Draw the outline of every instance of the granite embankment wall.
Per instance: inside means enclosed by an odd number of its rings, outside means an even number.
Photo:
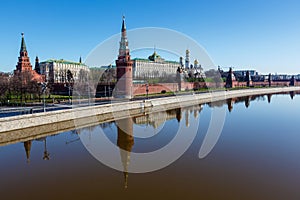
[[[91,124],[95,124],[106,121],[111,121],[132,116],[134,116],[150,112],[154,112],[158,110],[164,110],[198,104],[202,104],[225,99],[246,96],[266,94],[294,91],[300,91],[300,87],[279,87],[277,88],[272,88],[250,89],[226,91],[220,91],[200,94],[176,96],[139,101],[115,102],[111,104],[87,107],[76,108],[68,110],[63,110],[44,113],[39,113],[27,115],[10,117],[0,119],[0,139],[6,135],[5,133],[13,131],[12,134],[16,134],[22,137],[22,129],[38,128],[45,129],[46,125],[50,131],[58,130],[62,130],[69,127],[79,127]],[[49,129],[49,125],[54,128]],[[32,131],[32,135],[37,134]]]

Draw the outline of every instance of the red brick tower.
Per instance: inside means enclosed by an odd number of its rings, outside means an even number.
[[[31,66],[30,60],[28,56],[28,52],[27,51],[24,37],[24,33],[22,33],[22,39],[21,44],[20,55],[18,58],[18,62],[16,66],[16,70],[14,70],[14,75],[30,75],[30,79],[39,82],[44,82],[45,80],[45,76],[43,75],[38,74],[37,72],[32,69],[32,64]],[[38,60],[39,59],[35,60],[38,61]]]
[[[22,39],[21,44],[20,55],[18,59],[18,62],[16,68],[15,73],[17,72],[32,71],[32,66],[29,59],[28,54],[26,47],[24,36],[24,33],[22,33]]]
[[[115,88],[116,93],[115,97],[120,98],[124,98],[131,99],[132,97],[132,68],[133,62],[130,58],[130,54],[128,46],[127,34],[126,32],[125,17],[123,16],[122,28],[122,32],[119,51],[118,59],[116,60],[117,74],[117,81],[116,90]]]

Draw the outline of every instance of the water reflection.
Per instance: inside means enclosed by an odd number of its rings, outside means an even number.
[[[231,112],[233,108],[234,100],[235,99],[228,99],[227,101],[228,111]]]
[[[226,100],[217,101],[209,103],[208,102],[209,107],[222,107],[225,103],[227,106],[227,108],[229,112],[232,112],[234,107],[234,104],[242,103],[243,101],[246,108],[249,108],[251,101],[265,101],[267,98],[267,102],[270,103],[271,103],[272,96],[275,94],[268,94],[266,95],[257,95],[241,97],[234,98],[230,98]],[[289,94],[292,100],[295,96],[296,95],[300,93],[298,92],[291,91],[293,92],[284,93],[276,94],[279,95]]]
[[[293,100],[295,96],[295,92],[293,91],[291,91],[290,94],[291,99]]]
[[[134,123],[140,125],[149,125],[156,129],[164,123],[164,122],[175,118],[180,122],[181,118],[181,110],[179,107],[178,109],[165,111],[153,113],[147,114],[133,118]]]
[[[130,163],[130,155],[134,144],[133,129],[133,122],[131,118],[126,118],[128,119],[124,119],[116,121],[117,125],[118,125],[117,132],[117,145],[120,149],[120,154],[123,167],[124,181],[124,187],[127,188],[128,186],[128,167]]]
[[[32,141],[31,140],[29,141],[24,142],[24,148],[25,150],[27,163],[30,163],[30,157],[31,147]]]
[[[271,103],[271,100],[272,94],[269,94],[267,95],[268,103]]]
[[[249,96],[245,98],[245,107],[248,108],[250,106],[251,96]]]
[[[29,165],[30,162],[30,158],[32,145],[32,140],[28,140],[28,141],[23,142],[26,157],[26,161]],[[45,160],[50,160],[50,155],[47,149],[47,137],[43,137],[43,138],[36,139],[36,141],[42,141],[44,144],[44,150],[42,159]]]
[[[47,139],[45,136],[44,141],[44,153],[43,160],[49,160],[50,159],[50,155],[47,150],[47,140],[45,139]]]
[[[117,127],[117,145],[120,150],[120,156],[123,167],[124,181],[124,187],[127,188],[128,186],[128,168],[130,164],[130,157],[135,141],[134,136],[133,125],[144,125],[154,127],[152,128],[157,129],[161,126],[167,121],[173,120],[175,119],[180,124],[183,115],[185,126],[190,127],[190,117],[194,117],[194,119],[198,119],[199,115],[203,108],[203,105],[195,105],[190,107],[180,108],[159,112],[146,114],[144,115],[116,121],[115,124]],[[264,101],[266,100],[265,96],[267,96],[267,100],[270,104],[272,95],[258,95],[254,96],[248,96],[235,98],[231,98],[226,100],[213,102],[208,104],[211,107],[221,107],[226,105],[229,113],[233,111],[234,104],[244,103],[245,108],[249,108],[251,101]],[[112,125],[112,123],[105,123],[100,126],[104,127],[108,127]]]
[[[196,120],[198,123],[203,114],[202,112],[204,105],[193,105],[193,106],[153,113],[144,113],[144,115],[134,117],[126,119],[123,119],[112,122],[103,123],[97,126],[109,130],[109,134],[114,135],[117,140],[113,140],[119,148],[119,153],[120,157],[116,157],[121,161],[123,168],[123,176],[121,176],[125,188],[129,187],[132,183],[130,178],[130,184],[128,183],[129,175],[128,169],[132,161],[131,158],[134,147],[137,146],[141,139],[135,137],[134,126],[149,126],[154,129],[159,129],[165,122],[173,122],[167,125],[171,126],[181,123],[187,127],[191,127]],[[271,95],[261,95],[257,96],[248,96],[244,97],[227,99],[228,100],[214,102],[207,104],[210,107],[225,107],[232,116],[239,111],[237,104],[240,104],[240,107],[251,108],[246,110],[248,111],[255,107],[253,101],[267,101],[270,103],[272,97],[274,102],[277,98]],[[43,142],[43,148],[39,149],[39,160],[49,160],[51,157],[51,161],[58,159],[49,155],[58,155],[53,153],[52,147],[49,154],[47,143],[47,137],[40,137],[42,138],[24,141],[21,154],[24,155],[24,149],[26,156],[26,162],[30,163],[31,150],[37,150],[31,147],[35,144],[33,141],[38,141]],[[84,128],[70,132],[70,133],[75,135],[80,134],[84,131],[90,132],[92,141],[92,135],[99,133],[95,133],[97,125],[93,127]],[[297,93],[293,92],[288,92],[285,97],[294,99]],[[67,142],[64,142],[64,146],[80,140],[77,137],[75,140],[71,140]],[[163,143],[162,141],[152,140],[158,143]],[[154,146],[154,143],[149,144]],[[24,160],[22,160],[25,164]]]
[[[133,128],[134,124],[139,125],[144,125],[154,127],[152,128],[157,129],[163,125],[167,121],[171,120],[176,119],[178,123],[182,121],[182,116],[184,113],[185,126],[188,127],[190,126],[190,117],[193,116],[195,120],[199,117],[199,113],[203,110],[203,105],[199,104],[188,107],[175,109],[159,112],[146,114],[128,119],[119,120],[115,122],[111,122],[103,123],[99,125],[104,129],[115,125],[117,126],[117,145],[120,149],[121,160],[124,168],[125,186],[127,189],[128,177],[128,172],[127,168],[130,163],[130,153],[134,145],[134,137]],[[233,111],[234,105],[243,102],[246,108],[249,108],[251,101],[263,101],[267,98],[268,103],[271,103],[272,94],[265,95],[260,95],[240,97],[236,98],[232,98],[225,100],[208,103],[208,107],[221,107],[227,105],[229,113]],[[30,164],[30,157],[32,144],[32,140],[28,140],[23,143],[26,156],[26,162]],[[47,148],[47,137],[43,137],[35,140],[44,142],[43,160],[50,160],[50,155]],[[73,129],[72,133],[78,135],[83,130],[87,130],[92,133],[95,129],[93,127],[89,127],[84,129],[74,130]],[[290,98],[294,99],[295,95],[300,93],[292,91],[292,92],[282,94],[289,94]],[[80,140],[79,137],[71,141],[67,141],[66,144],[69,144]]]

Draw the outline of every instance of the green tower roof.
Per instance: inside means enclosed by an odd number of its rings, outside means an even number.
[[[24,33],[20,34],[22,35],[21,47],[20,52],[27,52],[25,41],[24,37]]]

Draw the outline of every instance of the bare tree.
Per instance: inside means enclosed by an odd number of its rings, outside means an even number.
[[[5,104],[7,101],[7,95],[9,91],[9,74],[5,73],[1,73],[0,71],[0,98],[1,106],[3,102]]]

